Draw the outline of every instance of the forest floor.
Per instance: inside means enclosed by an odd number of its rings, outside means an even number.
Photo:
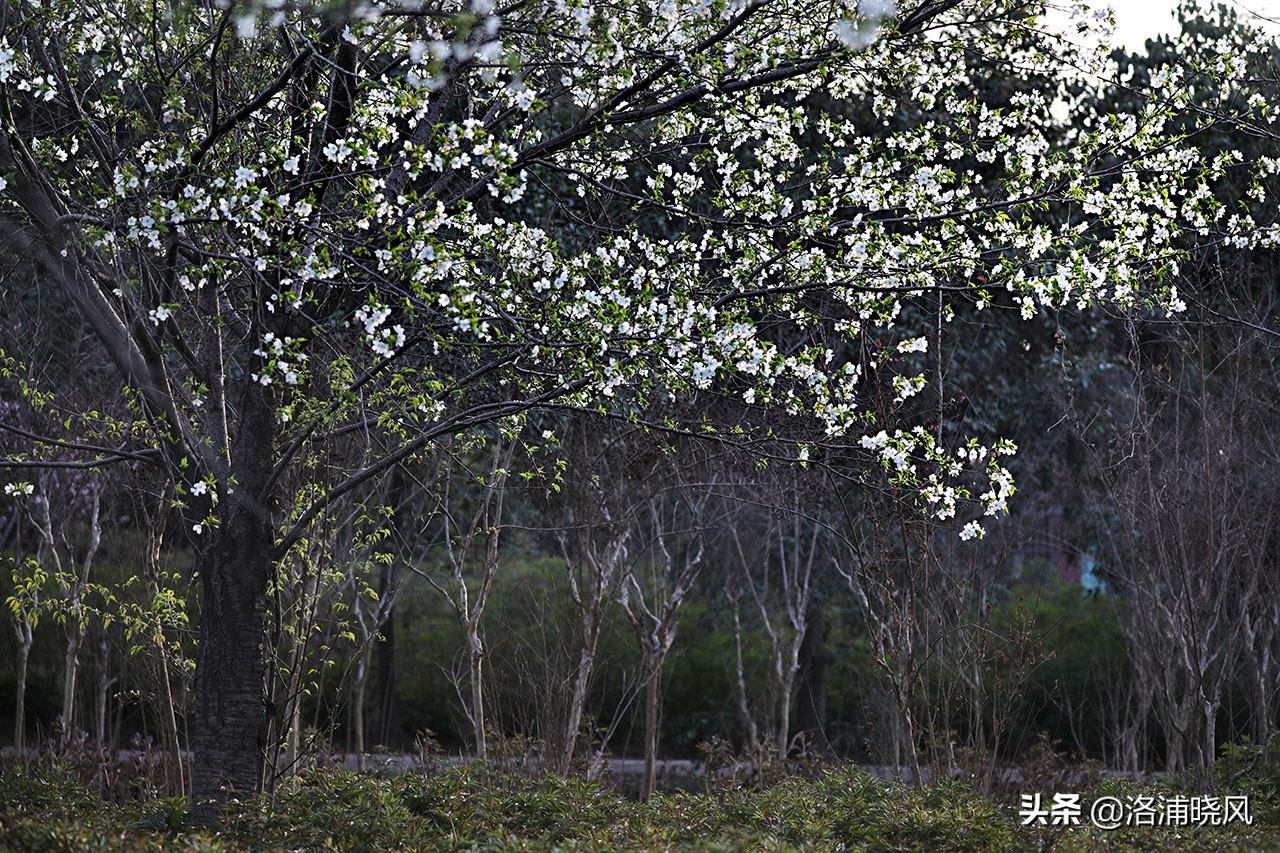
[[[1052,792],[1001,799],[984,796],[957,779],[919,787],[878,779],[850,765],[759,786],[742,787],[736,779],[695,790],[661,794],[645,805],[598,784],[551,776],[538,778],[475,765],[383,776],[334,770],[309,771],[268,795],[228,804],[222,826],[198,831],[189,827],[187,800],[119,786],[105,798],[101,779],[84,779],[72,765],[20,766],[11,762],[0,767],[0,850],[31,851],[130,850],[246,851],[251,850],[646,850],[748,851],[851,850],[902,851],[1136,850],[1280,851],[1280,799],[1274,787],[1218,793],[1206,798],[1160,783],[1109,779],[1063,794],[1080,794],[1079,801],[1055,799]],[[1096,812],[1099,802],[1117,806],[1118,811]]]

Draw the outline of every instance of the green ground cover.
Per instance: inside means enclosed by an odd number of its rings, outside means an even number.
[[[476,767],[453,769],[427,776],[411,774],[388,778],[329,771],[306,774],[272,796],[232,804],[218,830],[191,830],[185,800],[131,796],[113,805],[66,767],[5,770],[0,776],[0,849],[22,851],[141,850],[241,851],[256,850],[636,850],[752,851],[757,850],[977,851],[1030,850],[1078,851],[1097,850],[1280,850],[1280,802],[1266,789],[1252,793],[1252,823],[1188,828],[1135,826],[1105,832],[1085,823],[1072,828],[1022,826],[1017,803],[990,800],[959,781],[918,789],[882,782],[852,768],[829,770],[813,780],[790,779],[766,789],[724,789],[663,795],[644,805],[594,784],[555,778],[533,779]],[[1125,782],[1105,782],[1084,796],[1173,795],[1171,790]]]

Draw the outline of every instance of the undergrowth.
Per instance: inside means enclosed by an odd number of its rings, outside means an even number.
[[[0,770],[0,849],[22,851],[139,850],[161,851],[340,850],[543,851],[635,850],[757,851],[830,850],[903,851],[1280,850],[1280,825],[1270,801],[1254,803],[1255,823],[1199,828],[1135,826],[1107,832],[1086,827],[1023,827],[1015,804],[996,802],[955,781],[917,788],[879,781],[853,768],[827,770],[811,779],[789,778],[767,787],[735,788],[720,786],[702,793],[678,792],[641,804],[593,784],[554,777],[535,779],[475,765],[433,773],[381,777],[328,770],[308,772],[268,796],[230,803],[223,824],[215,830],[192,830],[186,800],[169,797],[111,803],[79,777],[73,766],[7,767]],[[1094,792],[1127,796],[1160,791],[1116,782],[1103,784]]]

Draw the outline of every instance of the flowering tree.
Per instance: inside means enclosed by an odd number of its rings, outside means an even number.
[[[1104,72],[1102,53],[1079,50],[1040,29],[1037,4],[1008,0],[921,0],[898,9],[874,0],[673,0],[606,6],[580,0],[433,2],[147,4],[129,0],[0,0],[0,225],[99,340],[149,425],[131,439],[173,482],[203,585],[193,738],[195,796],[213,799],[261,784],[268,727],[264,685],[265,594],[277,563],[360,487],[443,438],[541,406],[589,408],[625,415],[651,395],[709,388],[815,419],[827,437],[859,447],[937,518],[1000,512],[1013,489],[999,455],[925,427],[884,431],[865,402],[872,386],[890,388],[896,405],[923,391],[942,332],[975,310],[1011,305],[1023,314],[1108,300],[1176,313],[1182,302],[1167,278],[1194,237],[1248,242],[1272,237],[1245,216],[1223,217],[1209,182],[1238,163],[1230,151],[1208,155],[1188,142],[1210,123],[1265,118],[1270,105],[1255,98],[1232,114],[1187,106],[1190,76],[1244,75],[1251,50],[1154,79],[1123,114],[1107,113],[1089,95],[1088,74]],[[1057,82],[990,103],[974,93],[992,66]],[[101,463],[113,455],[35,443],[31,457]],[[1057,145],[1058,115],[1070,116],[1069,150]],[[921,327],[919,306],[936,306],[936,325]],[[333,452],[357,439],[368,453]],[[1278,164],[1248,163],[1260,175]]]

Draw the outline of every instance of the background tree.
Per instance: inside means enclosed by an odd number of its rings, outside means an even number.
[[[485,662],[487,654],[482,621],[499,565],[504,506],[513,457],[518,441],[515,435],[491,437],[488,447],[483,443],[472,453],[479,456],[475,465],[463,463],[456,466],[464,477],[474,481],[479,491],[478,499],[469,509],[463,509],[462,488],[454,489],[451,478],[445,482],[442,498],[443,545],[447,556],[448,575],[442,583],[427,573],[426,578],[453,610],[462,633],[467,663],[470,699],[465,711],[472,729],[476,758],[487,759],[487,727],[485,681]]]
[[[707,550],[705,542],[713,526],[709,511],[716,483],[714,475],[704,474],[705,480],[696,476],[705,470],[696,453],[665,447],[652,475],[658,484],[639,520],[638,544],[644,544],[645,555],[623,580],[617,599],[633,632],[640,655],[640,683],[643,689],[644,726],[644,766],[639,793],[641,801],[646,803],[655,792],[662,682],[666,661],[677,635],[681,611],[693,593]]]

